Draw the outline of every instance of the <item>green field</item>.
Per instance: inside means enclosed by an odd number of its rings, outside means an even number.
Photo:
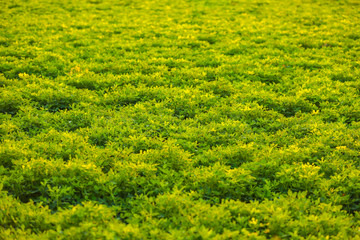
[[[200,239],[296,239],[360,239],[360,0],[0,0],[0,239],[107,239]]]

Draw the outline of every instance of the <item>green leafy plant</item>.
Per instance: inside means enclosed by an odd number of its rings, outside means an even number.
[[[61,0],[13,0],[1,2],[0,41],[0,239],[273,239],[358,239],[360,235],[360,174],[359,170],[360,148],[360,55],[359,0],[324,1],[226,0],[167,1],[163,0]]]

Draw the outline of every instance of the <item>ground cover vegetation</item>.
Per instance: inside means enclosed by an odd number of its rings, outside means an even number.
[[[356,0],[147,0],[11,0],[0,3],[0,239],[359,239],[360,232],[360,1]]]

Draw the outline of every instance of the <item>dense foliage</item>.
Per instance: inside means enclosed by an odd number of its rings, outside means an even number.
[[[360,0],[56,0],[11,0],[0,3],[0,239],[359,239],[360,233]]]

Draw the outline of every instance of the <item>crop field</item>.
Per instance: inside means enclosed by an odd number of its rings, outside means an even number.
[[[272,240],[291,239],[360,239],[360,0],[0,0],[0,239],[102,239],[106,240],[131,239],[237,239]]]

